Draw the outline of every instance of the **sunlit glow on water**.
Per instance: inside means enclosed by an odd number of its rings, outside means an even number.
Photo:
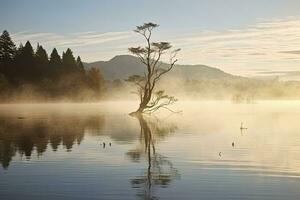
[[[175,109],[183,110],[182,114],[159,113],[155,116],[146,116],[141,119],[131,117],[127,114],[135,108],[136,102],[110,102],[95,104],[46,104],[0,105],[0,161],[2,166],[0,170],[0,194],[3,199],[146,199],[152,198],[165,199],[241,199],[299,199],[300,173],[300,134],[299,130],[300,102],[294,101],[265,101],[252,104],[233,104],[229,102],[179,102]]]

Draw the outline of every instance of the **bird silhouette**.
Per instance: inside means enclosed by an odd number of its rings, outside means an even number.
[[[245,127],[243,127],[243,122],[241,122],[241,124],[240,129],[243,130],[248,129]]]

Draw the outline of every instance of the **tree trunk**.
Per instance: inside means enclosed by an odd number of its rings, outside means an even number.
[[[134,116],[140,116],[143,112],[146,107],[147,104],[145,104],[142,102],[139,107],[136,111],[129,114],[129,115]]]
[[[129,115],[134,116],[140,116],[146,108],[150,100],[150,97],[146,96],[145,95],[142,101],[139,106],[139,107],[136,111],[129,114]]]

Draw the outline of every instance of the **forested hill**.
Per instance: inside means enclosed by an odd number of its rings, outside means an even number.
[[[225,72],[219,69],[203,65],[176,65],[172,71],[164,76],[160,83],[165,90],[168,90],[168,93],[173,94],[182,99],[186,98],[193,99],[231,99],[235,102],[239,102],[244,101],[251,102],[257,99],[300,99],[300,81],[280,81],[277,79],[262,80],[232,75]],[[129,76],[134,74],[141,75],[144,73],[145,67],[136,57],[128,55],[119,55],[108,61],[102,61],[91,63],[84,63],[85,68],[88,69],[92,67],[100,69],[105,79],[108,80],[112,83],[112,87],[121,88],[116,92],[126,97],[130,93],[130,89],[125,93],[121,93],[128,83],[120,80],[126,80]],[[166,66],[165,62],[162,67]],[[179,79],[172,79],[175,77]]]
[[[144,73],[145,67],[140,61],[137,57],[132,56],[128,55],[120,55],[115,57],[108,61],[101,61],[90,63],[84,63],[84,65],[87,69],[92,68],[99,68],[106,80],[127,79],[129,76],[134,74],[141,75]],[[238,77],[227,73],[219,69],[211,67],[204,65],[176,65],[174,68],[167,76],[173,76],[185,79],[194,80],[217,79],[221,79],[236,78]],[[168,65],[164,62],[161,66],[163,67]]]

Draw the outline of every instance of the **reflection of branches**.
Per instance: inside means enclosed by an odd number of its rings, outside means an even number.
[[[157,199],[152,193],[156,186],[161,187],[166,187],[170,184],[173,179],[179,178],[179,174],[172,164],[167,158],[156,152],[155,145],[155,136],[162,137],[176,130],[176,127],[172,125],[166,127],[166,124],[162,124],[158,121],[144,120],[143,116],[139,116],[138,119],[140,124],[141,130],[141,140],[142,148],[126,153],[131,157],[134,162],[139,161],[143,151],[146,157],[148,166],[146,171],[144,175],[135,178],[131,180],[132,187],[140,189],[138,196],[143,199]]]

